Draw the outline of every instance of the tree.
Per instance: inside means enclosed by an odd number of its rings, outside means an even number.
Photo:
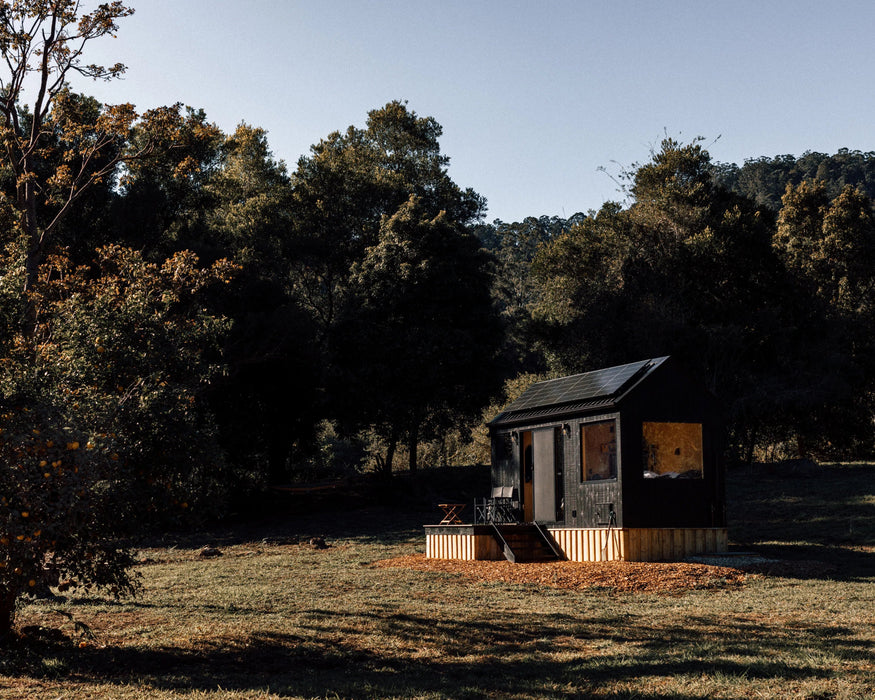
[[[871,358],[873,351],[871,335],[875,297],[875,220],[870,199],[859,190],[847,185],[832,201],[828,196],[826,182],[806,179],[797,186],[787,185],[773,243],[775,251],[797,283],[798,291],[796,298],[805,300],[804,308],[799,310],[800,323],[806,330],[807,363],[800,367],[800,399],[788,414],[788,424],[803,455],[866,454],[873,449],[872,394],[875,371]]]
[[[418,196],[422,209],[433,217],[443,210],[449,220],[468,225],[478,221],[485,206],[484,200],[470,189],[461,190],[447,174],[448,157],[441,153],[438,140],[443,130],[433,117],[419,117],[402,102],[394,101],[380,109],[369,112],[366,127],[362,129],[351,126],[344,133],[334,132],[311,148],[311,155],[301,158],[292,177],[294,221],[290,234],[290,251],[294,266],[296,295],[312,314],[325,338],[343,301],[352,265],[363,258],[366,249],[377,241],[383,216],[392,217],[411,195]]]
[[[86,47],[91,41],[115,34],[118,20],[131,15],[134,11],[118,0],[101,4],[91,12],[82,11],[80,0],[5,0],[0,3],[0,51],[4,59],[0,73],[0,141],[4,167],[10,171],[15,183],[15,203],[25,247],[24,292],[31,291],[38,281],[38,273],[55,231],[80,198],[94,185],[112,177],[120,164],[149,156],[159,144],[170,148],[182,122],[178,105],[150,110],[140,117],[130,104],[101,107],[97,115],[69,91],[68,79],[72,73],[95,79],[113,79],[125,73],[122,63],[107,67],[82,62]],[[138,120],[148,137],[138,144],[125,143],[130,129]],[[26,315],[28,325],[33,326],[32,307]],[[29,102],[24,95],[33,88],[35,94]]]
[[[537,349],[532,330],[532,314],[537,298],[537,288],[531,270],[532,263],[540,247],[557,238],[571,227],[586,219],[583,214],[576,214],[566,220],[558,217],[528,217],[521,222],[507,223],[497,220],[492,223],[477,226],[475,231],[483,246],[494,255],[495,261],[493,276],[493,295],[500,311],[505,328],[504,334],[505,342],[502,355],[506,376],[512,376],[523,371],[535,371],[543,368],[543,359]]]
[[[875,219],[870,198],[858,190],[848,185],[830,202],[823,180],[804,181],[795,187],[788,185],[779,216],[774,246],[790,270],[809,281],[821,298],[840,313],[855,313],[871,306],[873,289],[872,272],[875,267]]]
[[[17,600],[55,585],[62,591],[77,586],[104,588],[117,595],[135,591],[137,580],[128,573],[133,561],[130,552],[117,544],[122,530],[114,494],[124,472],[118,468],[117,455],[106,444],[66,425],[63,419],[45,406],[34,405],[24,395],[16,400],[4,400],[0,417],[0,457],[3,465],[0,469],[0,561],[0,640],[4,640],[12,630]]]
[[[204,296],[212,285],[225,285],[234,269],[224,260],[204,270],[192,254],[179,254],[159,265],[145,262],[137,252],[117,246],[100,249],[97,267],[72,267],[66,259],[52,255],[41,268],[39,290],[33,293],[38,324],[31,335],[15,329],[4,334],[0,370],[0,471],[0,635],[8,632],[15,601],[38,585],[99,586],[116,593],[130,591],[132,582],[125,567],[131,562],[118,537],[159,518],[174,517],[191,510],[215,512],[229,480],[211,416],[205,406],[205,393],[222,366],[221,349],[228,322],[205,311]]]
[[[383,463],[389,470],[397,441],[404,439],[414,446],[421,435],[444,429],[450,405],[465,413],[469,392],[448,374],[454,367],[467,373],[468,344],[456,328],[469,328],[457,295],[471,293],[468,277],[473,259],[478,270],[481,264],[475,239],[463,235],[463,231],[480,220],[485,201],[470,189],[463,190],[446,174],[448,159],[439,148],[440,125],[431,117],[420,117],[400,101],[369,112],[366,127],[332,133],[301,158],[292,177],[292,224],[287,247],[294,296],[313,319],[317,330],[316,345],[331,356],[328,384],[348,391],[330,391],[326,411],[359,428],[358,411],[385,441]],[[439,387],[416,357],[437,358],[428,345],[447,350],[434,369],[446,382]],[[401,378],[391,379],[387,362],[395,362],[409,383],[422,370],[419,384],[400,389]],[[459,264],[460,291],[454,292],[447,286],[458,276],[440,260],[444,253]],[[459,365],[455,365],[448,340],[460,342]],[[419,320],[411,306],[400,307],[415,297],[423,307]],[[480,298],[473,294],[472,319],[481,315]],[[454,400],[445,402],[444,397],[450,386],[456,389]],[[492,358],[490,345],[484,345],[483,363]],[[431,336],[439,326],[448,332],[443,338]],[[398,395],[400,407],[389,406],[389,397]],[[424,394],[431,389],[436,392],[433,406]],[[447,239],[443,248],[434,240],[443,234]],[[388,291],[374,302],[377,287]],[[402,415],[400,409],[417,411],[415,416]],[[436,296],[429,299],[422,289],[430,289]],[[429,269],[442,270],[440,280]],[[470,395],[480,395],[476,382]],[[411,294],[407,302],[396,295]],[[364,363],[365,355],[375,364]],[[417,399],[410,392],[421,391]]]
[[[824,183],[828,197],[832,200],[848,185],[860,190],[870,197],[875,196],[875,153],[857,151],[843,148],[831,155],[815,152],[806,152],[798,158],[792,155],[779,155],[772,157],[762,157],[746,160],[742,166],[714,163],[713,171],[718,182],[725,187],[754,201],[757,206],[767,208],[776,214],[782,207],[782,199],[788,185],[795,187],[806,180],[819,180]]]
[[[317,399],[317,388],[324,375],[324,358],[318,353],[313,320],[299,305],[294,297],[295,277],[289,273],[294,264],[289,249],[288,232],[292,225],[291,187],[284,163],[273,160],[264,130],[242,124],[222,144],[217,166],[204,185],[203,238],[195,243],[203,251],[231,256],[241,269],[216,306],[235,320],[225,353],[230,368],[227,375],[213,393],[213,405],[222,424],[222,442],[240,469],[255,469],[275,484],[287,481],[293,451],[305,452],[313,447],[315,426],[323,416],[324,408]]]
[[[209,122],[203,110],[186,108],[178,112],[178,120],[171,142],[151,151],[148,157],[128,160],[122,166],[118,180],[117,195],[113,200],[108,219],[114,240],[100,243],[117,242],[143,251],[150,260],[159,261],[181,250],[191,250],[207,261],[223,257],[231,252],[216,253],[220,247],[211,241],[207,229],[206,217],[215,203],[206,186],[221,167],[223,146],[226,136],[214,125]],[[132,150],[148,149],[153,136],[148,123],[140,122],[132,128],[129,139]]]
[[[394,216],[384,219],[377,243],[367,249],[364,259],[355,265],[351,279],[353,293],[334,334],[335,357],[343,371],[334,390],[342,395],[351,421],[374,427],[387,447],[381,463],[385,472],[391,472],[394,453],[399,440],[407,440],[410,471],[417,469],[417,447],[420,440],[436,437],[468,423],[482,408],[501,383],[495,360],[501,343],[500,326],[491,301],[487,259],[474,236],[443,213],[431,219],[418,199],[413,195]]]

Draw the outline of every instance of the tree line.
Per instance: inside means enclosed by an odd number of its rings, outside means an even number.
[[[624,200],[584,214],[484,223],[485,198],[451,180],[438,122],[396,100],[368,113],[364,126],[330,133],[289,169],[272,155],[265,131],[244,123],[226,135],[200,110],[174,105],[138,114],[131,105],[106,105],[69,89],[71,73],[111,79],[125,68],[85,65],[82,47],[113,32],[132,9],[116,1],[86,13],[73,0],[0,3],[0,45],[8,70],[0,81],[0,636],[11,627],[16,599],[47,586],[99,585],[120,593],[133,589],[123,537],[149,523],[160,526],[217,513],[271,483],[328,478],[370,470],[389,475],[403,457],[406,465],[489,461],[483,422],[530,380],[671,353],[682,359],[726,404],[730,451],[742,461],[775,453],[832,456],[872,454],[872,275],[875,251],[870,183],[875,155],[849,151],[748,161],[742,167],[714,163],[701,144],[665,140],[648,161],[624,175]]]

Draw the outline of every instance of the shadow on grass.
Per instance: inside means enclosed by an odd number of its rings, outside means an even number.
[[[774,465],[730,470],[727,476],[727,501],[730,540],[742,548],[756,551],[768,557],[782,560],[778,565],[763,567],[765,573],[803,579],[862,580],[875,577],[875,464],[836,465],[813,466],[801,471],[788,471]]]
[[[414,474],[399,472],[388,477],[376,474],[358,475],[341,488],[327,492],[300,494],[269,490],[252,498],[235,513],[195,533],[181,531],[151,536],[136,542],[133,546],[158,547],[198,548],[208,541],[221,546],[257,541],[269,537],[302,536],[322,536],[391,543],[404,541],[421,534],[423,524],[439,524],[443,513],[436,504],[443,502],[473,503],[474,498],[487,495],[490,485],[490,471],[488,466],[476,465],[467,467],[445,467],[424,469]]]
[[[651,688],[684,677],[701,680],[718,677],[743,685],[755,680],[829,683],[839,665],[865,668],[871,656],[868,641],[854,638],[853,629],[800,624],[790,629],[776,628],[751,619],[704,616],[689,618],[683,626],[650,625],[645,618],[583,618],[567,615],[504,614],[501,619],[448,620],[416,615],[394,615],[389,612],[351,613],[314,609],[302,612],[296,633],[258,633],[180,648],[142,647],[76,649],[58,639],[31,638],[15,656],[0,660],[0,672],[8,676],[75,677],[77,681],[113,685],[146,685],[161,689],[266,691],[297,696],[383,697],[433,694],[450,698],[501,697],[511,695],[544,698],[569,698],[633,681],[637,697],[667,697]],[[379,649],[369,645],[367,640],[377,633],[383,641]],[[669,693],[671,697],[705,697],[701,695]]]
[[[875,553],[846,547],[818,545],[790,544],[757,545],[754,549],[769,560],[765,563],[744,568],[758,573],[792,579],[857,582],[870,582],[875,576]]]

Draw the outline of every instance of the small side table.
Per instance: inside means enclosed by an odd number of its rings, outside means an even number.
[[[441,503],[437,505],[444,511],[444,516],[440,523],[441,525],[454,524],[463,524],[460,516],[467,504],[461,503]]]

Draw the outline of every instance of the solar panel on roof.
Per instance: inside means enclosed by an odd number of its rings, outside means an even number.
[[[637,362],[538,383],[531,386],[515,401],[505,408],[505,412],[510,412],[610,396],[621,390],[626,383],[651,364],[655,360],[645,360]]]

